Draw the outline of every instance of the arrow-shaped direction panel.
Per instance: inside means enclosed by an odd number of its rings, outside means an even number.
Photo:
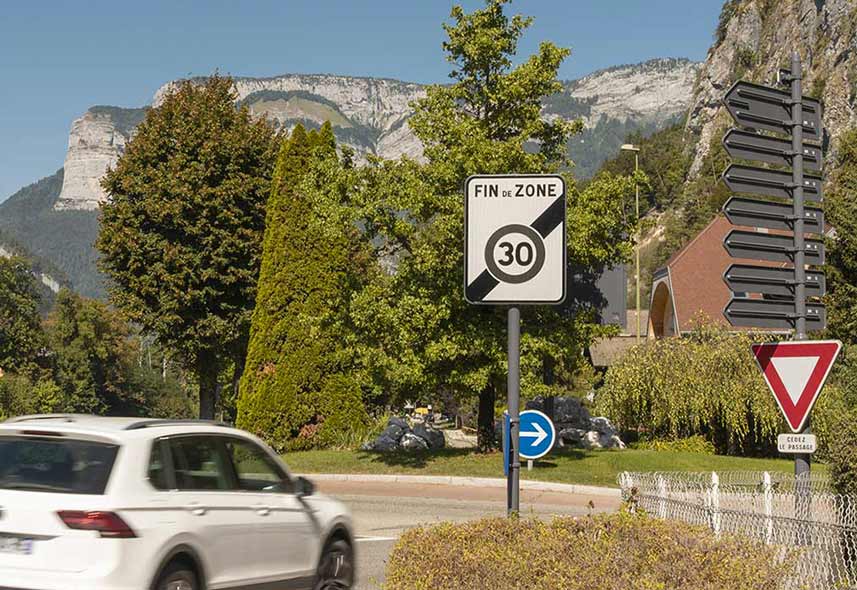
[[[792,165],[792,141],[775,137],[761,135],[757,133],[735,129],[731,129],[723,138],[723,144],[730,157],[737,159],[754,160],[786,167]],[[804,166],[806,170],[821,171],[823,163],[823,153],[821,148],[805,143],[802,150]]]
[[[739,293],[757,293],[765,295],[785,297],[795,297],[794,268],[765,267],[740,264],[732,264],[724,274],[724,280],[731,291]],[[824,273],[815,271],[806,271],[806,295],[810,297],[822,297],[826,291],[826,279]]]
[[[792,235],[781,235],[739,230],[732,230],[724,240],[724,246],[733,258],[754,259],[785,263],[794,262],[794,248]],[[805,264],[823,265],[825,258],[824,244],[822,240],[812,239],[805,239]]]
[[[782,90],[743,81],[739,81],[727,92],[724,101],[728,111],[741,127],[766,130],[791,135],[792,127],[791,104],[791,93]],[[822,141],[822,110],[820,102],[815,98],[802,97],[802,119],[804,139],[812,141]]]
[[[724,206],[724,212],[731,223],[735,225],[790,231],[794,230],[793,213],[793,206],[779,203],[762,201],[738,197],[731,197]],[[824,233],[824,214],[822,209],[813,207],[804,207],[804,232],[820,234]]]
[[[775,170],[731,164],[723,174],[724,181],[728,188],[735,192],[788,199],[792,198],[794,186],[791,172],[786,172]],[[822,178],[816,175],[804,174],[804,199],[820,203],[823,199],[822,188]]]
[[[733,298],[723,313],[731,325],[738,327],[759,328],[784,331],[794,329],[796,320],[795,313],[795,307],[794,302],[757,299]],[[807,330],[812,331],[823,330],[826,326],[826,312],[823,304],[807,303],[806,308],[806,324]]]
[[[537,410],[528,410],[520,412],[519,451],[520,457],[530,460],[538,459],[548,453],[554,446],[556,439],[556,430],[551,420],[543,413]]]

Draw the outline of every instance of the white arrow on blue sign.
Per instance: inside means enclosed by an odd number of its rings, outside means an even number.
[[[521,459],[533,460],[543,457],[553,448],[556,438],[555,428],[549,417],[539,410],[527,410],[520,413],[519,452]]]

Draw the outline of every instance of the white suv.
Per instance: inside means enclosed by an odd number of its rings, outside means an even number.
[[[353,537],[350,517],[341,503],[316,493],[309,480],[291,476],[279,458],[257,438],[234,428],[204,422],[61,415],[20,417],[0,424],[0,590],[149,590],[292,589],[348,589],[354,581]]]

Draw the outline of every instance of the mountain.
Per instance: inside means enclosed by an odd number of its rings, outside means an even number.
[[[71,279],[73,287],[84,295],[101,297],[105,294],[103,279],[96,269],[96,254],[92,247],[97,231],[97,209],[107,197],[99,185],[102,175],[117,161],[148,108],[93,107],[72,123],[64,167],[55,174],[21,190],[0,205],[0,244],[12,239],[33,254],[53,263]],[[288,129],[300,122],[311,129],[330,119],[338,140],[352,147],[360,160],[371,154],[384,158],[422,157],[422,147],[407,125],[413,101],[425,95],[424,85],[387,79],[320,75],[289,74],[270,78],[235,78],[238,103]],[[684,59],[670,58],[614,67],[563,84],[563,91],[545,100],[545,118],[583,119],[586,130],[571,141],[568,147],[579,177],[588,177],[596,171],[603,161],[614,154],[631,131],[648,135],[682,118],[691,104],[693,88],[699,65]],[[168,82],[156,92],[152,102],[156,106],[177,82]]]

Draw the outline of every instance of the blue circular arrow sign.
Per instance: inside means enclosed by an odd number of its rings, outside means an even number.
[[[531,460],[540,458],[547,454],[553,447],[556,439],[556,433],[553,423],[547,415],[537,410],[527,410],[520,413],[519,452],[521,458]]]

